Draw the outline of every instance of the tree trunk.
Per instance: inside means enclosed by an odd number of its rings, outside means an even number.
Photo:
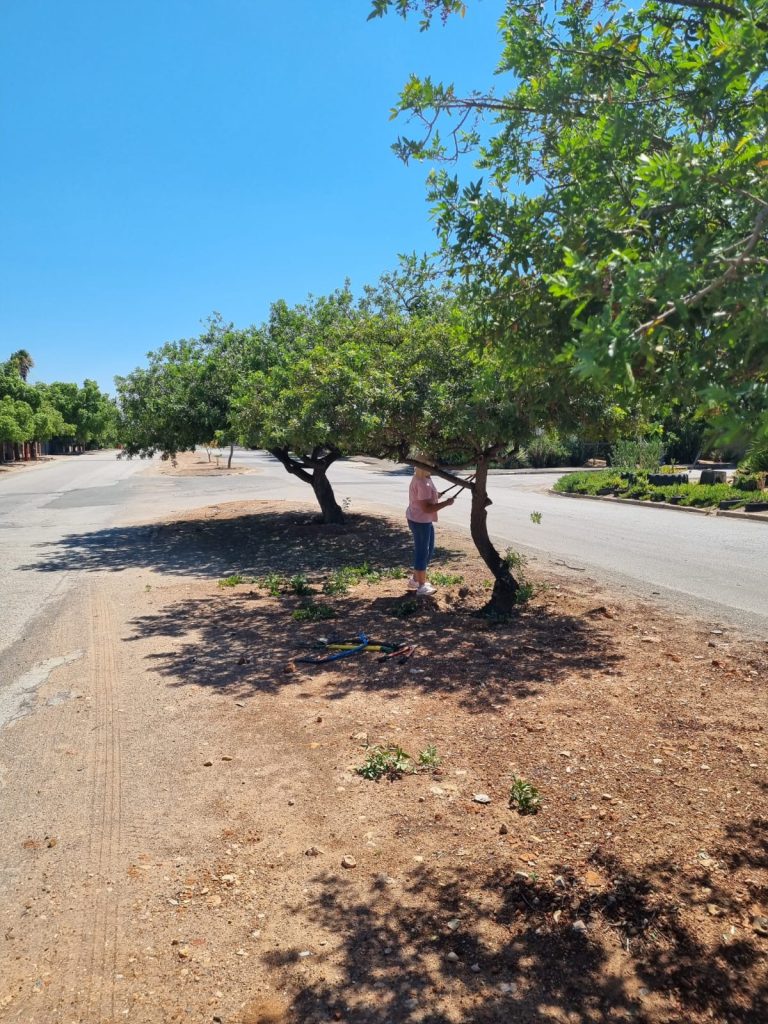
[[[230,447],[227,465],[227,469],[231,469],[232,462],[234,449],[234,444],[231,444]]]
[[[345,524],[345,517],[343,511],[337,502],[331,485],[327,478],[328,465],[319,465],[314,468],[312,476],[312,486],[322,512],[323,522],[327,524]]]
[[[509,567],[495,548],[489,537],[487,526],[487,508],[490,503],[487,494],[488,458],[484,457],[478,461],[472,497],[470,526],[472,538],[478,552],[494,577],[494,585],[490,601],[486,606],[486,610],[500,614],[509,614],[515,606],[520,585],[510,571]]]
[[[345,517],[343,511],[336,501],[332,487],[327,477],[328,470],[340,455],[339,451],[316,448],[311,455],[298,458],[292,457],[288,448],[274,448],[267,451],[281,462],[287,471],[312,486],[314,492],[321,509],[323,522],[327,524],[345,524]]]

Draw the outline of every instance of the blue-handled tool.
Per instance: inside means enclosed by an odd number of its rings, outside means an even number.
[[[302,657],[294,659],[297,662],[315,664],[321,664],[330,662],[357,655],[365,651],[370,642],[368,636],[364,633],[360,633],[358,637],[360,643],[356,646],[348,650],[338,651],[320,658],[308,657]]]

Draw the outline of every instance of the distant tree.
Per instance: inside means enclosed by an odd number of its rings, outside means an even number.
[[[148,367],[139,367],[127,376],[116,378],[119,412],[118,434],[126,456],[150,457],[158,451],[165,457],[173,457],[177,452],[193,450],[196,445],[215,442],[233,444],[235,440],[233,398],[237,383],[250,370],[260,364],[262,347],[259,332],[254,328],[238,330],[214,316],[201,337],[170,342],[157,351],[148,353]]]
[[[34,442],[42,442],[61,435],[73,429],[49,398],[44,385],[32,386],[26,383],[10,360],[0,373],[0,400],[2,404],[2,416],[0,420],[0,442],[3,446],[3,458],[25,458]],[[32,446],[31,454],[35,458],[35,450]]]
[[[0,399],[0,443],[3,461],[14,458],[13,446],[22,443],[30,438],[33,412],[30,406],[5,394]],[[10,457],[8,452],[10,447]]]
[[[69,426],[67,432],[54,435],[64,438],[69,438],[82,447],[92,446],[107,447],[116,443],[117,418],[118,414],[115,402],[101,391],[95,381],[86,379],[81,386],[67,382],[55,382],[36,386],[45,397],[60,413]]]
[[[10,372],[15,372],[21,377],[22,381],[26,382],[30,371],[34,366],[34,362],[31,356],[27,350],[22,349],[13,353],[9,358],[5,365],[5,369]]]

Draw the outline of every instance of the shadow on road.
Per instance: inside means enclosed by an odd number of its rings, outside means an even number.
[[[40,559],[20,567],[25,571],[54,572],[76,570],[117,572],[127,568],[148,568],[164,573],[215,579],[236,572],[255,575],[276,571],[290,574],[328,570],[340,564],[359,564],[366,561],[389,565],[407,565],[411,554],[410,532],[384,518],[351,513],[346,526],[330,526],[315,522],[313,510],[279,511],[274,503],[267,503],[264,511],[257,508],[252,514],[218,515],[212,511],[204,518],[184,519],[158,524],[115,527],[87,533],[70,534],[53,543],[40,544]],[[444,549],[440,552],[444,561],[456,557],[456,553]]]

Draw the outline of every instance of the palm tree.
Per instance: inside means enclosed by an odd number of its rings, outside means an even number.
[[[21,349],[12,354],[9,358],[6,364],[8,368],[16,371],[25,383],[26,382],[30,371],[34,365],[34,361],[27,350]]]

